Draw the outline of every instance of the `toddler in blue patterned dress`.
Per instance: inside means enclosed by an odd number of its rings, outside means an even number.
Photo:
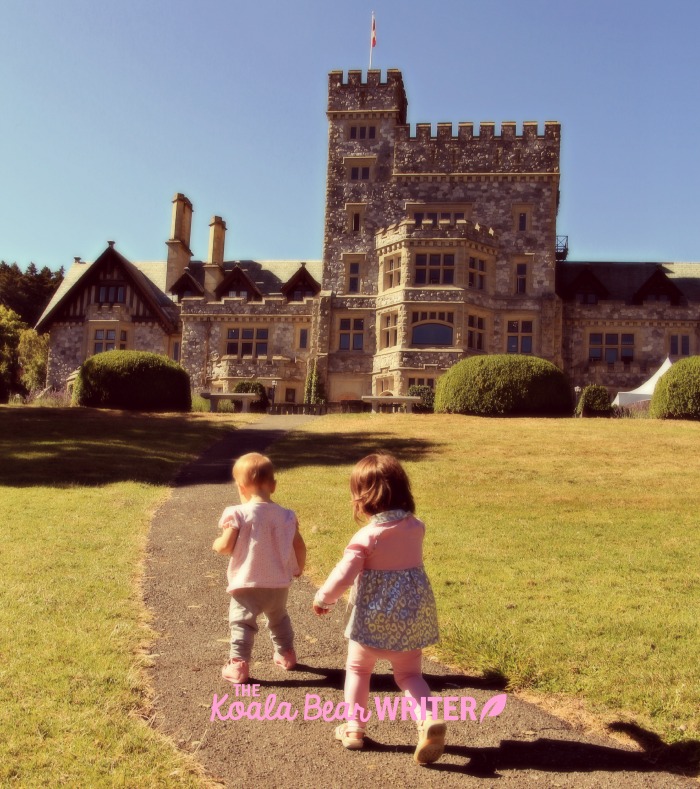
[[[343,593],[354,584],[351,596],[352,612],[345,634],[349,641],[344,695],[350,711],[347,722],[337,727],[335,735],[347,749],[362,749],[369,692],[370,678],[377,660],[384,659],[391,663],[397,685],[420,707],[419,740],[413,757],[420,765],[436,761],[443,754],[446,729],[445,721],[432,719],[426,708],[430,690],[421,673],[422,648],[439,641],[434,595],[423,566],[422,551],[425,525],[413,514],[415,507],[408,477],[397,459],[388,454],[372,454],[360,461],[353,470],[350,482],[355,519],[369,521],[351,539],[342,558],[315,596],[313,607],[317,615],[327,614]]]

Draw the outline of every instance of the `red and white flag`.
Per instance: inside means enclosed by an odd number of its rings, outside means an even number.
[[[371,46],[373,49],[376,45],[376,23],[374,13],[372,14],[371,37]]]

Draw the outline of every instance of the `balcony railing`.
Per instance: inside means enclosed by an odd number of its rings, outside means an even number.
[[[556,240],[555,253],[557,261],[563,261],[567,260],[569,248],[568,243],[568,235],[557,235]]]

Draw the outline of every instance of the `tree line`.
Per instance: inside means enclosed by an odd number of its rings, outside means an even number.
[[[45,266],[40,270],[31,262],[23,272],[17,264],[0,261],[0,402],[5,402],[10,393],[28,394],[45,387],[49,335],[39,335],[33,327],[63,279],[64,269],[54,272]]]

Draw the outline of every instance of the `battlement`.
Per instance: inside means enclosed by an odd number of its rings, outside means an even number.
[[[431,123],[416,123],[415,134],[411,135],[410,126],[406,124],[396,127],[395,174],[462,173],[559,173],[560,123],[551,121],[544,122],[544,133],[540,135],[538,123],[533,121],[524,122],[521,134],[517,134],[516,123],[511,121],[501,123],[500,134],[496,134],[496,124],[490,121],[480,122],[478,135],[474,133],[474,123],[459,123],[455,135],[452,123],[438,123],[435,134]]]
[[[395,114],[397,123],[406,124],[407,101],[402,74],[398,69],[387,69],[386,78],[383,82],[381,70],[368,70],[364,79],[362,70],[348,70],[346,79],[343,71],[333,71],[329,72],[328,111],[329,115],[340,113],[354,113],[391,112]]]
[[[437,123],[437,132],[433,134],[433,125],[429,123],[419,123],[415,125],[415,135],[410,134],[410,124],[405,124],[396,128],[396,142],[403,142],[417,141],[424,143],[434,140],[449,141],[490,140],[559,141],[560,133],[560,123],[555,121],[545,121],[544,126],[544,133],[539,135],[539,125],[537,121],[524,121],[521,135],[516,134],[517,124],[513,121],[503,121],[500,126],[500,134],[496,134],[496,124],[492,121],[482,121],[479,125],[479,134],[474,134],[474,122],[458,122],[458,132],[454,135],[452,123]]]
[[[458,239],[465,239],[481,245],[491,246],[495,245],[495,231],[490,227],[470,220],[460,219],[454,222],[447,220],[440,221],[438,229],[428,224],[417,225],[414,219],[405,219],[378,230],[375,235],[375,248],[379,250],[388,246],[399,243],[409,239],[417,242],[441,240],[446,241]]]

